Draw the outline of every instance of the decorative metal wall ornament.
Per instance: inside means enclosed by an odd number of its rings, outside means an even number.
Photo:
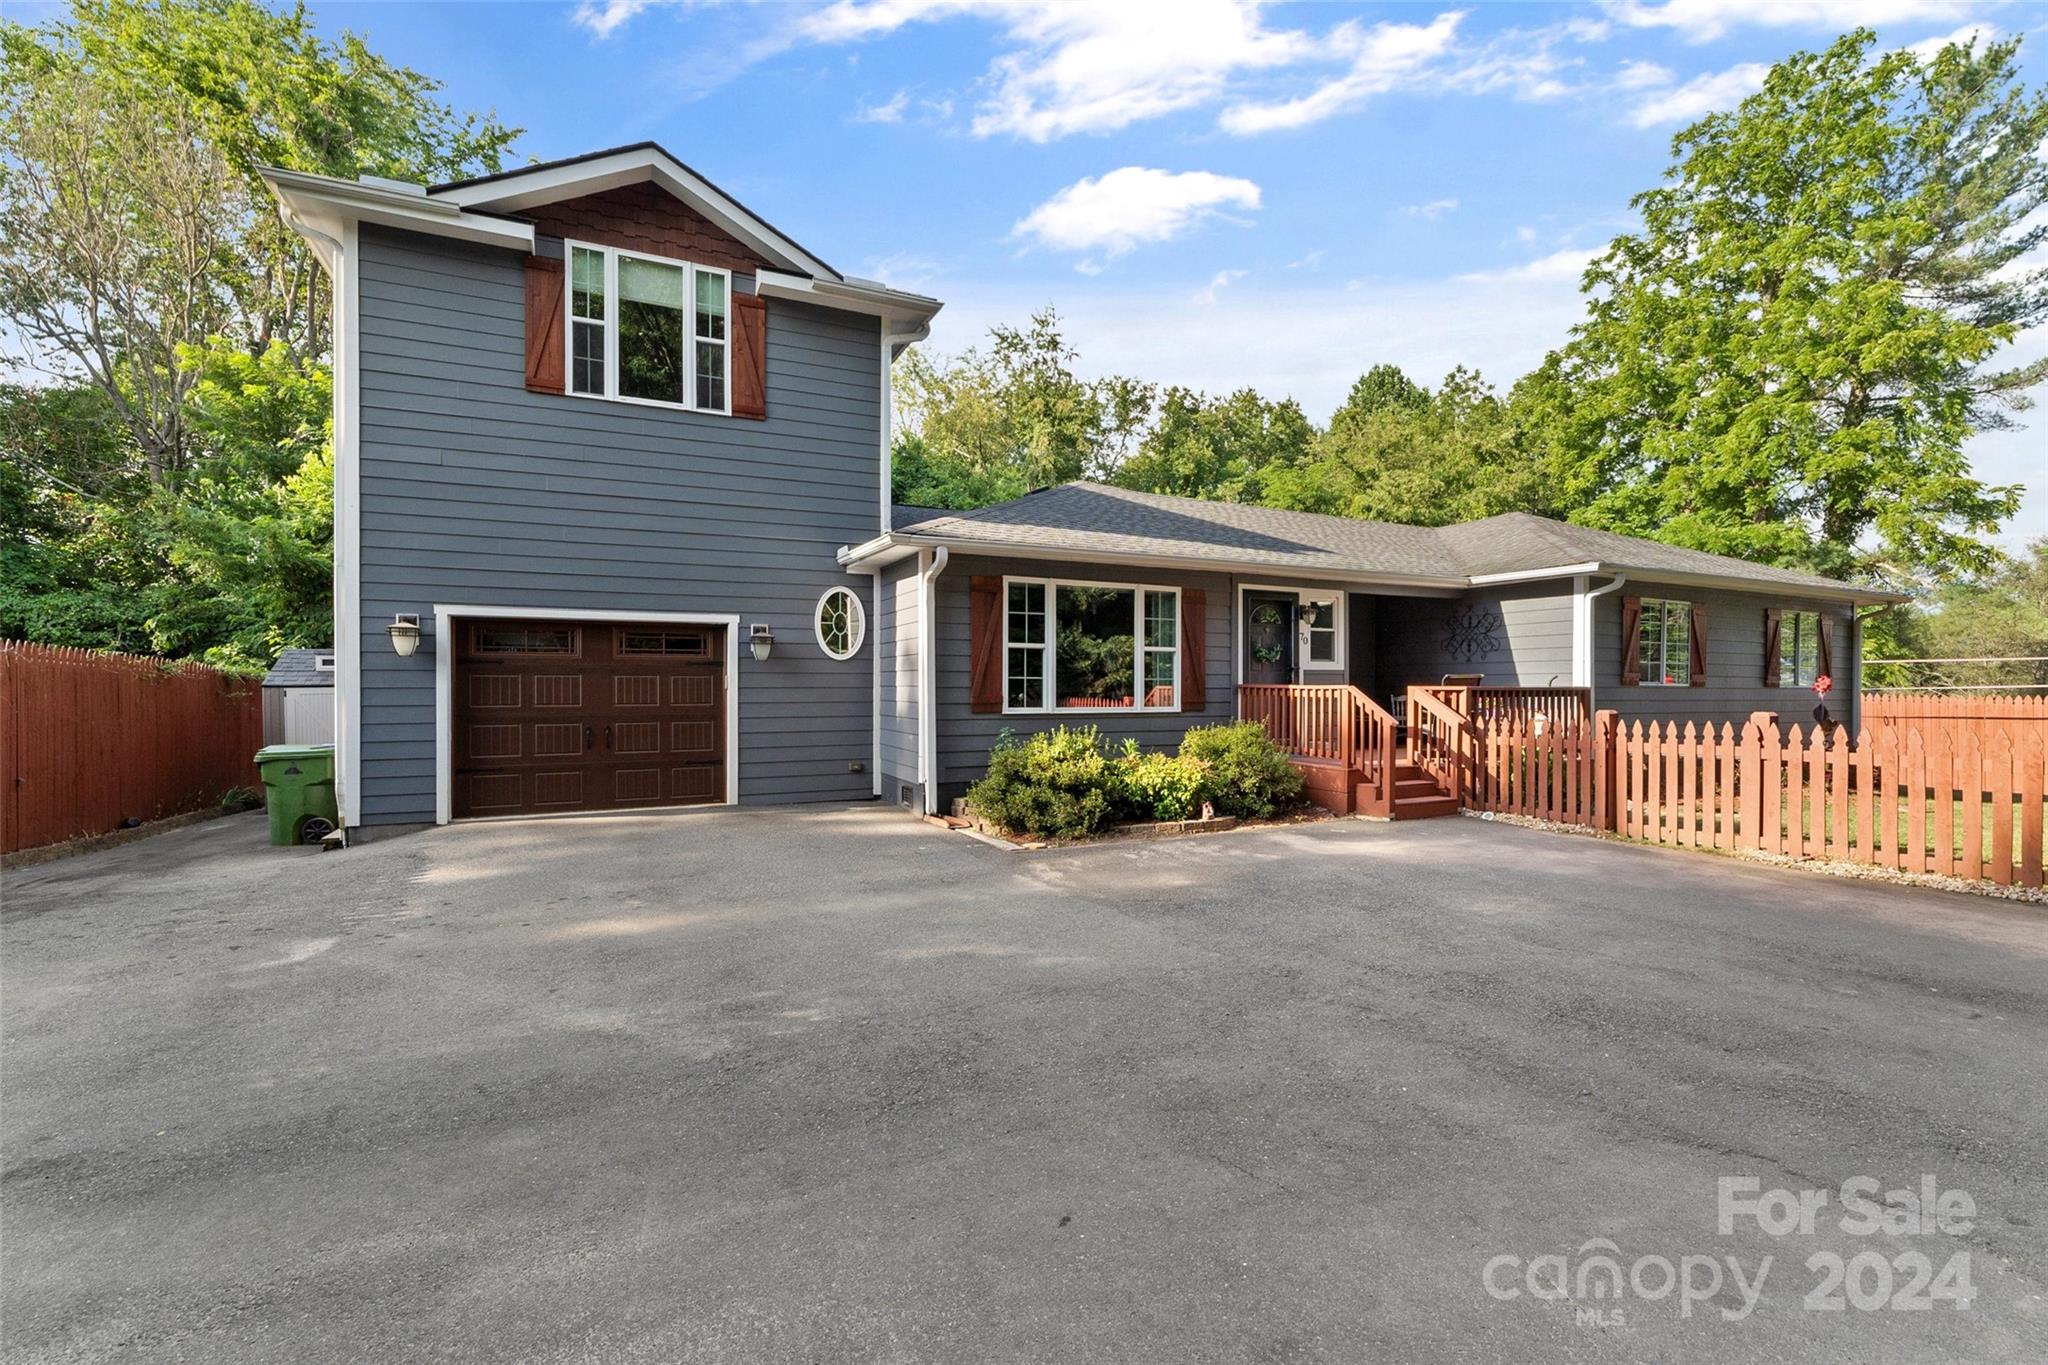
[[[1462,663],[1490,657],[1501,648],[1497,633],[1501,623],[1497,612],[1473,606],[1461,612],[1454,608],[1447,615],[1447,632],[1444,642],[1444,652]]]

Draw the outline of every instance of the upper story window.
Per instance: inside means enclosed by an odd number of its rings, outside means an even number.
[[[1820,653],[1820,635],[1823,625],[1819,613],[1812,611],[1794,611],[1784,613],[1781,624],[1779,667],[1780,686],[1810,686],[1819,676]]]
[[[607,247],[569,242],[570,306],[565,310],[569,360],[568,389],[573,394],[723,413],[731,410],[729,347],[731,272]]]
[[[1688,686],[1691,680],[1691,606],[1688,602],[1644,598],[1641,602],[1641,614],[1637,641],[1641,684]]]

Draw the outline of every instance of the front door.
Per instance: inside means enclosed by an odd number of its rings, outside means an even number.
[[[1296,656],[1296,620],[1297,598],[1292,594],[1246,592],[1244,602],[1245,617],[1243,676],[1245,682],[1252,684],[1292,684],[1295,680]]]

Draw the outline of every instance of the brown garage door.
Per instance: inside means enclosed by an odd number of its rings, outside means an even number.
[[[478,619],[459,622],[453,682],[453,813],[455,817],[617,809],[722,802],[726,792],[724,627]]]

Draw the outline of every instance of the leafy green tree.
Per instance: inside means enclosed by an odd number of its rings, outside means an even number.
[[[1180,386],[1170,386],[1160,398],[1156,421],[1139,442],[1137,452],[1116,469],[1112,478],[1118,485],[1148,492],[1256,503],[1263,500],[1270,477],[1299,465],[1309,451],[1315,429],[1292,398],[1268,401],[1249,387],[1218,399]]]
[[[2021,329],[2048,317],[2048,274],[2022,259],[2048,236],[2048,165],[2038,153],[2048,129],[2048,99],[2020,86],[2013,42],[1946,48],[1925,62],[1906,52],[1878,53],[1867,29],[1775,65],[1758,94],[1679,133],[1665,183],[1635,198],[1643,230],[1617,238],[1584,275],[1590,315],[1517,391],[1517,407],[1543,439],[1564,501],[1580,521],[1769,562],[1891,574],[1988,567],[1994,556],[1982,539],[2015,511],[2020,490],[1975,479],[1961,447],[1972,432],[2008,424],[2048,365],[2001,366],[1998,354]]]
[[[1867,653],[1878,658],[1926,658],[2015,661],[2048,658],[2048,537],[2031,541],[2023,555],[2003,560],[1988,573],[1944,584],[1926,600],[1895,609],[1885,621],[1873,622]],[[1868,677],[1873,685],[1900,686],[2048,687],[2048,664],[2037,662],[1972,662],[1935,665],[1870,665]]]
[[[1153,395],[1150,387],[1126,378],[1083,379],[1074,370],[1076,355],[1060,333],[1058,314],[1048,308],[1034,315],[1026,328],[994,327],[987,350],[971,349],[955,357],[933,357],[913,350],[893,368],[894,401],[901,425],[895,448],[895,495],[899,501],[951,498],[925,505],[973,506],[1075,479],[1108,477],[1122,463],[1149,415]]]
[[[1456,368],[1433,393],[1412,383],[1393,366],[1379,366],[1362,378],[1316,440],[1308,460],[1269,479],[1264,499],[1273,506],[1420,525],[1441,525],[1518,510],[1547,511],[1546,479],[1507,405],[1475,372]]]

